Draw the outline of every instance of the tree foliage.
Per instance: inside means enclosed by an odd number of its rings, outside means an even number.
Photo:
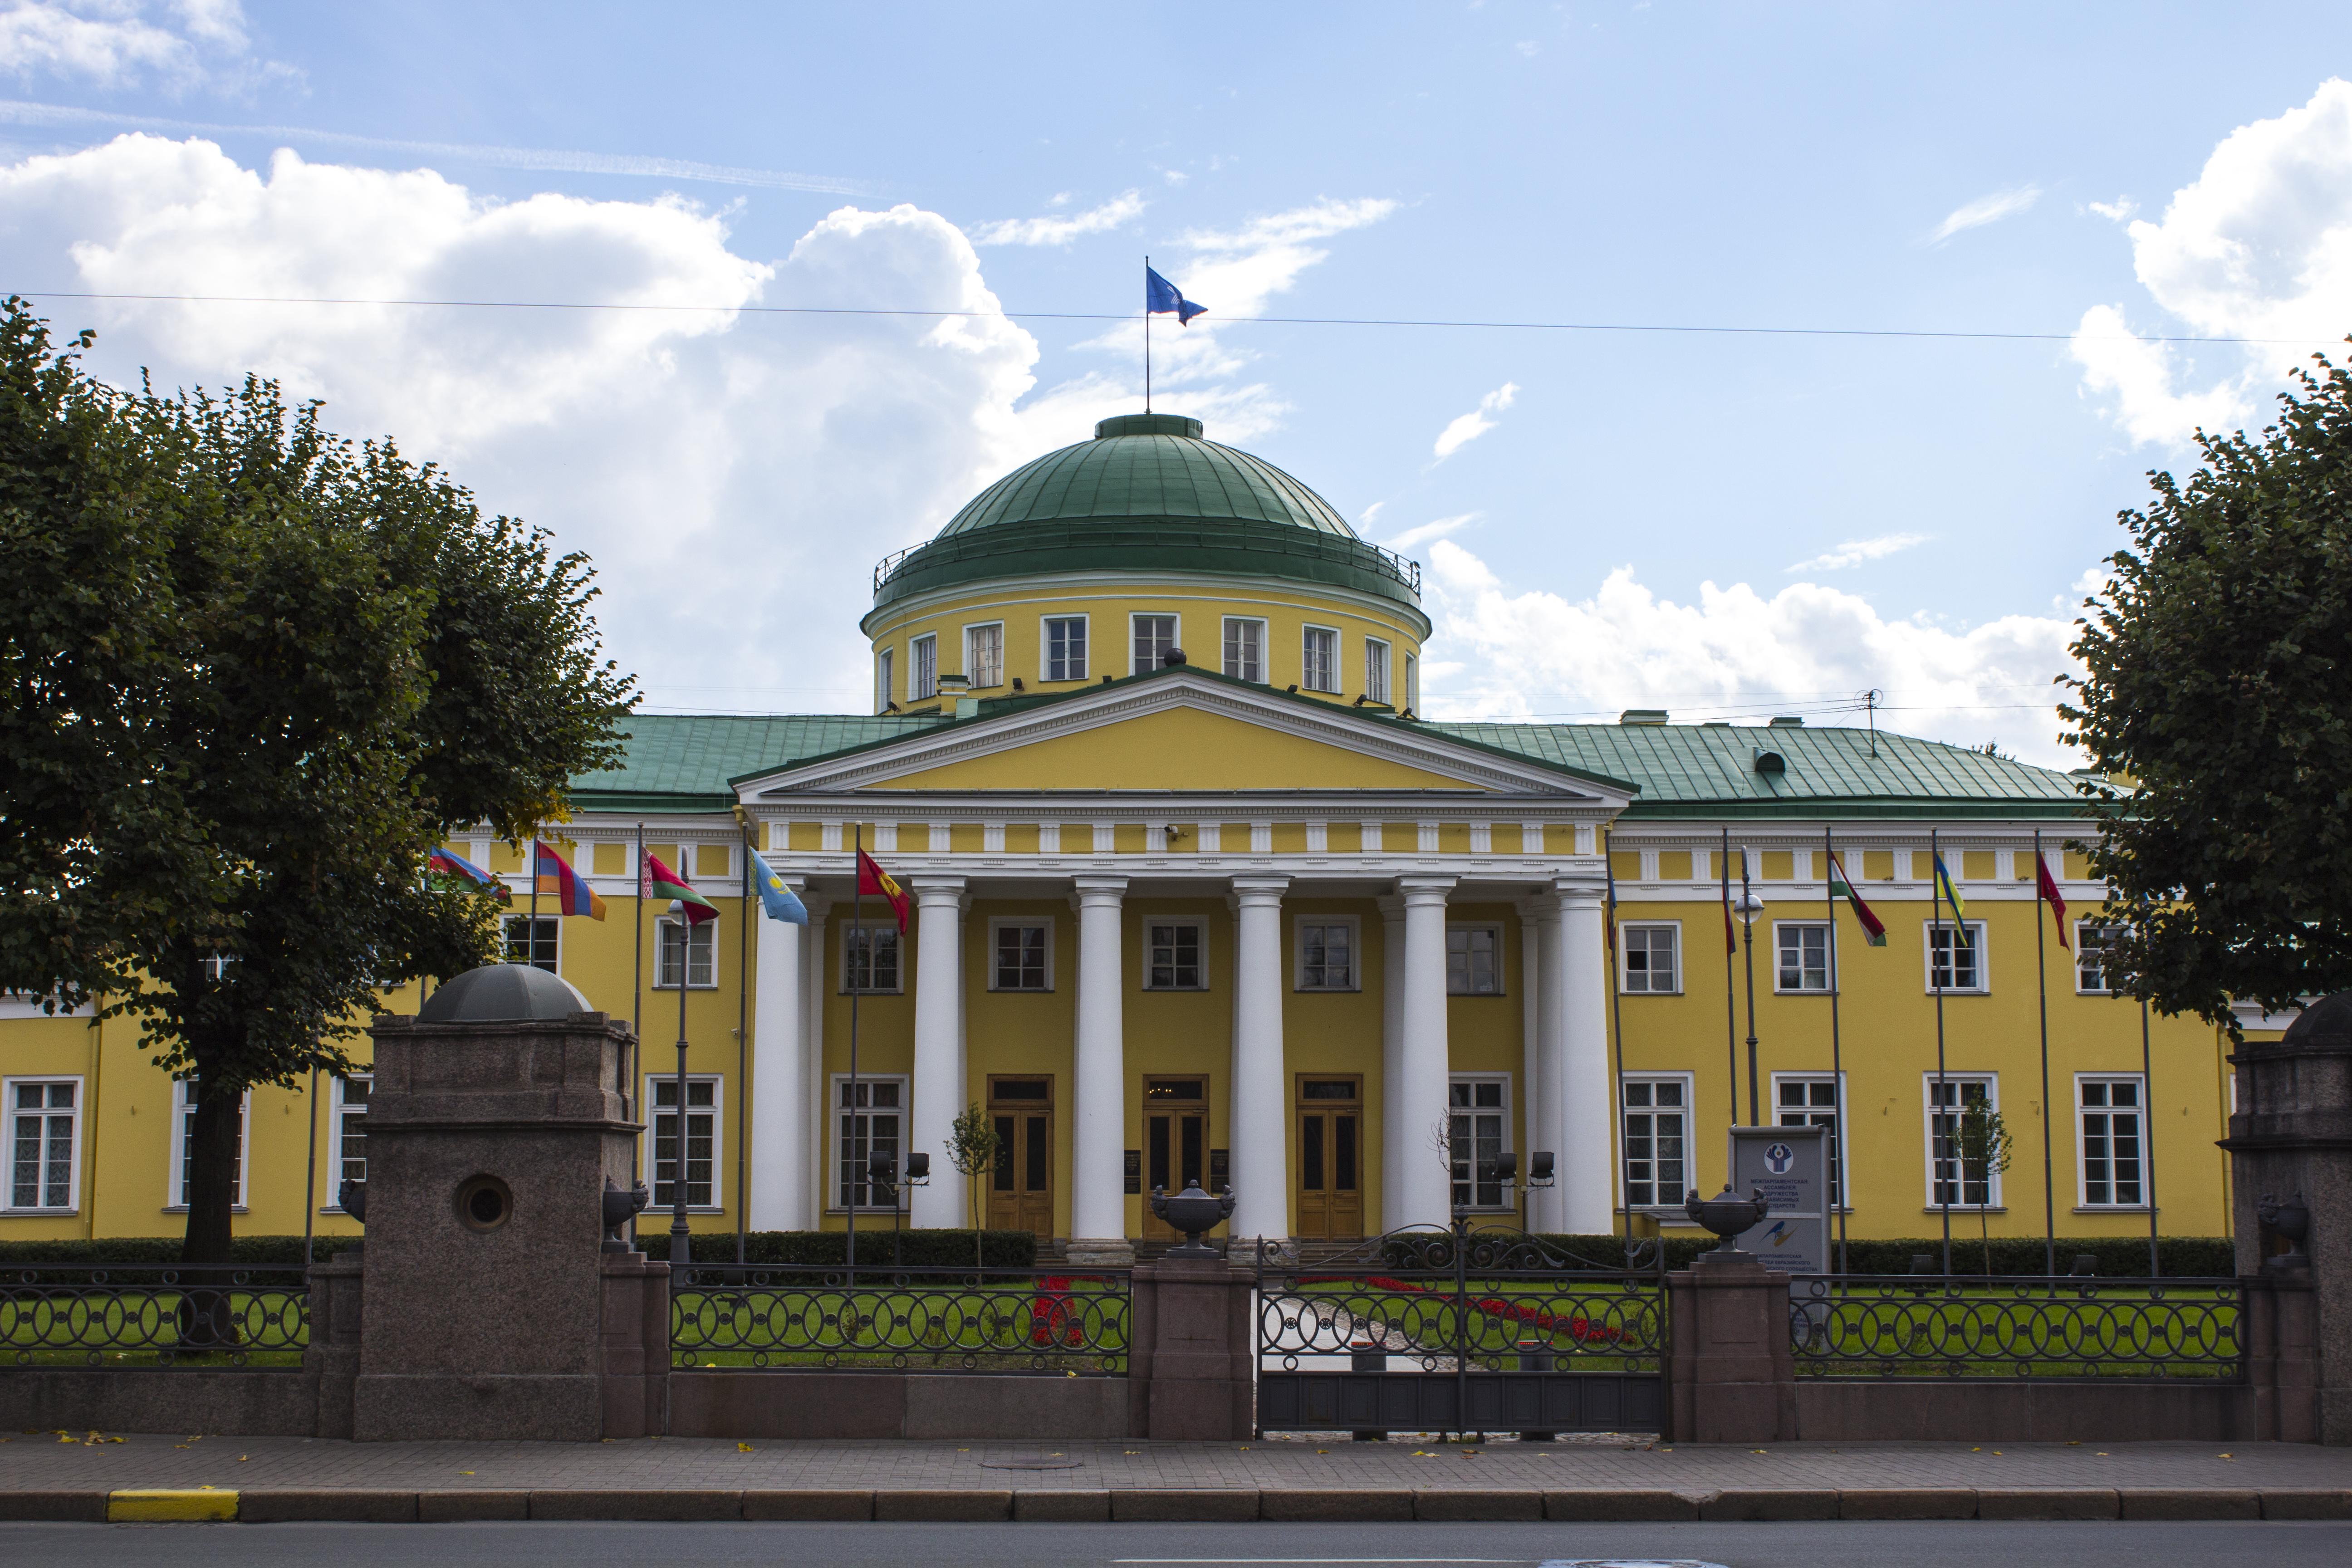
[[[2321,356],[2281,400],[2281,418],[2259,437],[2198,436],[2204,464],[2183,485],[2166,473],[2152,473],[2153,502],[2120,516],[2132,542],[2109,559],[2112,579],[2088,604],[2074,651],[2087,670],[2061,712],[2107,780],[2084,785],[2104,819],[2105,838],[2089,848],[2093,872],[2109,884],[2116,985],[2168,1014],[2193,1013],[2236,1031],[2229,1004],[2242,998],[2276,1008],[2352,983],[2352,374]]]
[[[982,1210],[988,1190],[986,1179],[1010,1156],[1003,1140],[988,1113],[974,1100],[951,1124],[947,1151],[950,1164],[965,1177],[973,1217],[976,1266],[982,1266],[977,1237],[982,1234]]]

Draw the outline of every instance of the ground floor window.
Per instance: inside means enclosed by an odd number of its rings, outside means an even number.
[[[2138,1075],[2076,1078],[2081,1169],[2081,1205],[2085,1207],[2133,1207],[2145,1206],[2143,1084]]]
[[[192,1166],[194,1126],[196,1113],[198,1079],[192,1076],[175,1081],[169,1173],[168,1207],[185,1208]],[[236,1150],[231,1200],[232,1207],[244,1207],[247,1150],[246,1137],[250,1099],[249,1092],[240,1103],[236,1124]]]
[[[1511,1149],[1509,1078],[1502,1075],[1462,1075],[1451,1080],[1448,1135],[1453,1187],[1452,1205],[1457,1210],[1510,1207],[1509,1194],[1497,1168],[1498,1157]]]
[[[372,1076],[357,1076],[336,1079],[336,1100],[333,1124],[335,1143],[331,1168],[337,1172],[335,1189],[329,1194],[330,1206],[340,1206],[337,1195],[341,1182],[362,1184],[367,1180],[365,1141],[365,1117],[372,1090]]]
[[[1786,1127],[1821,1127],[1826,1129],[1825,1157],[1832,1207],[1845,1207],[1843,1182],[1843,1156],[1840,1084],[1834,1075],[1774,1075],[1774,1093],[1778,1124]]]
[[[655,983],[656,989],[678,989],[682,965],[686,986],[692,990],[716,987],[714,935],[717,922],[709,921],[690,925],[681,920],[664,918],[657,922],[658,955]]]
[[[77,1079],[12,1079],[5,1086],[6,1155],[9,1186],[7,1207],[17,1211],[70,1211],[78,1206],[78,1140],[80,1080]]]
[[[1622,1086],[1624,1200],[1630,1208],[1680,1207],[1689,1195],[1690,1177],[1687,1145],[1690,1083],[1685,1076],[1626,1078]]]
[[[895,1173],[901,1159],[908,1081],[904,1077],[860,1078],[854,1082],[844,1075],[835,1078],[832,1164],[835,1175],[832,1198],[835,1208],[891,1207],[892,1191],[887,1186],[868,1186],[869,1156],[883,1154]]]
[[[505,962],[535,965],[551,973],[559,973],[560,918],[551,915],[532,916],[526,914],[504,918]]]
[[[690,1209],[718,1209],[715,1175],[719,1164],[721,1080],[715,1076],[689,1076],[685,1084],[684,1145],[683,1155],[686,1205]],[[653,1112],[648,1134],[652,1146],[652,1209],[658,1211],[676,1207],[680,1156],[679,1081],[673,1076],[649,1076],[647,1102]]]
[[[1926,1081],[1929,1173],[1928,1207],[1999,1207],[1999,1177],[1973,1165],[1963,1170],[1957,1142],[1959,1121],[1969,1105],[1980,1103],[1997,1110],[1997,1080],[1993,1075],[1952,1073],[1939,1079],[1930,1073]]]

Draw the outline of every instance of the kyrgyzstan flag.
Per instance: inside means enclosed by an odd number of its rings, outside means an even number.
[[[905,933],[908,920],[908,899],[900,885],[861,848],[856,855],[858,893],[878,895],[886,900],[894,910],[899,931]]]
[[[641,879],[641,896],[648,898],[668,898],[680,902],[688,926],[692,927],[718,918],[719,910],[691,886],[683,876],[672,870],[656,857],[647,854],[645,858]]]

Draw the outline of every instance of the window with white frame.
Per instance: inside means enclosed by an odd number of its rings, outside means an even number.
[[[1829,959],[1830,928],[1826,922],[1775,921],[1775,935],[1778,958],[1776,989],[1783,993],[1826,992],[1829,988]]]
[[[656,989],[678,989],[682,969],[688,989],[715,988],[716,984],[714,938],[717,921],[708,921],[690,925],[679,918],[664,917],[657,921],[658,956],[655,984]]]
[[[1492,924],[1448,926],[1447,931],[1447,990],[1453,994],[1496,995],[1503,993],[1502,927]]]
[[[893,688],[894,680],[895,649],[884,648],[878,651],[877,659],[875,708],[878,713],[892,705],[895,700]]]
[[[1003,686],[1004,680],[1003,626],[1001,622],[965,627],[965,668],[971,687],[975,689]]]
[[[1983,921],[1945,921],[1938,925],[1932,921],[1923,927],[1928,961],[1927,987],[1930,991],[1980,993],[1987,990],[1985,958],[1985,927]]]
[[[1158,614],[1138,614],[1131,616],[1131,674],[1143,674],[1160,668],[1165,656],[1178,646],[1179,625],[1177,616]]]
[[[16,1078],[0,1084],[0,1101],[5,1101],[8,1186],[7,1209],[23,1212],[68,1212],[78,1208],[78,1139],[81,1081],[79,1078],[34,1079]]]
[[[1448,1137],[1452,1180],[1452,1204],[1455,1210],[1512,1207],[1510,1188],[1505,1184],[1498,1168],[1498,1157],[1511,1149],[1510,1086],[1507,1075],[1456,1075],[1450,1080]]]
[[[1052,989],[1051,955],[1052,922],[1042,920],[995,919],[991,921],[992,959],[991,990],[1044,992]]]
[[[504,918],[505,963],[533,965],[551,973],[559,973],[561,921],[558,916],[534,915],[510,915]]]
[[[1339,634],[1334,629],[1309,626],[1304,628],[1302,636],[1302,669],[1301,685],[1307,689],[1335,693],[1339,689]]]
[[[1199,921],[1171,921],[1152,920],[1145,921],[1147,950],[1143,988],[1150,990],[1202,990],[1206,988],[1205,936],[1204,923]]]
[[[1625,1078],[1621,1084],[1624,1198],[1628,1207],[1680,1209],[1692,1187],[1688,1144],[1691,1085],[1688,1075],[1651,1075]]]
[[[688,1075],[685,1086],[683,1174],[687,1206],[690,1209],[719,1210],[716,1173],[720,1168],[722,1081],[719,1077]],[[653,1193],[651,1210],[674,1208],[680,1173],[679,1082],[675,1075],[647,1074],[646,1103],[651,1110],[650,1123],[644,1135],[650,1146],[649,1172]]]
[[[1369,701],[1383,704],[1391,702],[1391,645],[1382,639],[1363,638],[1364,657],[1363,694]]]
[[[2080,1202],[2083,1207],[2144,1207],[2145,1121],[2144,1086],[2139,1075],[2077,1075],[2076,1092],[2081,1175]]]
[[[835,1174],[829,1195],[832,1208],[893,1207],[905,1187],[869,1186],[869,1156],[887,1155],[895,1174],[901,1159],[908,1081],[904,1077],[860,1078],[853,1083],[845,1074],[833,1079],[832,1168]]]
[[[2113,981],[2108,962],[2108,945],[2117,933],[2117,929],[2099,922],[2083,921],[2075,925],[2075,963],[2077,993],[2086,994],[2107,994],[2113,992]]]
[[[365,1118],[372,1093],[372,1076],[355,1076],[335,1079],[332,1168],[337,1172],[335,1186],[329,1194],[329,1207],[340,1207],[338,1196],[341,1182],[364,1183],[367,1179]]]
[[[902,989],[901,943],[899,932],[892,926],[853,925],[844,928],[842,991],[896,993]]]
[[[194,1125],[196,1114],[197,1080],[192,1076],[174,1082],[167,1207],[184,1209],[192,1165]],[[249,1092],[240,1100],[236,1124],[236,1146],[231,1199],[232,1208],[243,1208],[247,1154],[246,1133],[250,1100]]]
[[[240,962],[236,955],[224,955],[216,954],[201,960],[199,967],[205,981],[217,984],[226,980],[231,966]]]
[[[2000,1178],[1979,1167],[1964,1168],[1957,1149],[1959,1122],[1972,1103],[1998,1110],[1997,1080],[1992,1075],[1947,1074],[1941,1079],[1931,1073],[1925,1078],[1928,1163],[1927,1207],[2000,1207]]]
[[[1297,924],[1297,955],[1296,989],[1302,991],[1348,991],[1357,989],[1357,929],[1354,920],[1302,918]]]
[[[1619,931],[1622,959],[1622,988],[1627,994],[1672,994],[1679,991],[1679,925],[1675,923],[1620,925]]]
[[[910,654],[908,697],[910,701],[926,700],[936,695],[938,689],[938,638],[934,634],[915,637],[909,644]]]
[[[1843,1132],[1839,1080],[1834,1075],[1774,1074],[1773,1091],[1778,1125],[1788,1127],[1821,1127],[1826,1129],[1825,1153],[1832,1208],[1846,1206],[1842,1181],[1844,1163]]]
[[[1406,711],[1417,712],[1420,702],[1419,678],[1419,663],[1417,656],[1408,653],[1404,658],[1405,679],[1404,700]]]
[[[1266,624],[1264,620],[1241,617],[1225,617],[1223,624],[1223,673],[1244,681],[1263,682],[1267,679],[1265,663],[1265,645]]]
[[[1081,680],[1087,678],[1087,621],[1086,616],[1045,617],[1043,623],[1044,665],[1043,679],[1048,681]]]

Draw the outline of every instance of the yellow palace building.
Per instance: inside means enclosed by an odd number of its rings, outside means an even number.
[[[989,487],[932,539],[878,565],[868,615],[876,710],[867,715],[632,717],[625,767],[578,780],[562,838],[609,918],[532,916],[519,852],[478,838],[452,847],[511,880],[510,956],[553,969],[603,1011],[638,1021],[656,1207],[673,1203],[683,1112],[686,1194],[696,1228],[775,1230],[892,1223],[1009,1226],[1103,1261],[1157,1234],[1146,1194],[1194,1178],[1236,1194],[1233,1235],[1336,1239],[1453,1216],[1597,1234],[1721,1185],[1728,1122],[1826,1124],[1853,1236],[1933,1236],[1952,1205],[1958,1234],[2042,1235],[2047,1193],[2062,1237],[2146,1234],[2222,1235],[2226,1077],[2215,1030],[2106,994],[2074,778],[1947,744],[1800,722],[1687,725],[1636,710],[1614,724],[1447,723],[1421,717],[1419,568],[1362,540],[1305,484],[1172,415],[1125,416]],[[187,1110],[129,1021],[45,1017],[12,1000],[0,1018],[7,1188],[0,1240],[175,1233]],[[250,1096],[236,1223],[247,1235],[350,1234],[335,1190],[365,1169],[366,1079]],[[2016,1142],[2008,1173],[1982,1180],[1950,1159],[1949,1124],[1978,1098],[2000,1110]],[[689,934],[635,897],[641,853],[684,870],[723,912]],[[984,1106],[1010,1153],[974,1199],[944,1154],[957,1115]],[[743,883],[749,841],[801,892],[807,927],[765,919]],[[855,921],[853,847],[861,842],[909,893],[907,931],[870,896]],[[1831,849],[1886,927],[1883,947],[1825,898]],[[2066,951],[2034,893],[2035,834],[2071,911]],[[1722,887],[1755,892],[1750,952],[1727,957]],[[928,1185],[868,1186],[868,1157],[930,1154]],[[1962,890],[1964,919],[1931,905],[1930,836]],[[681,995],[687,1040],[685,1106],[675,1077]],[[2047,978],[2048,1059],[2042,1060],[2036,964]]]

